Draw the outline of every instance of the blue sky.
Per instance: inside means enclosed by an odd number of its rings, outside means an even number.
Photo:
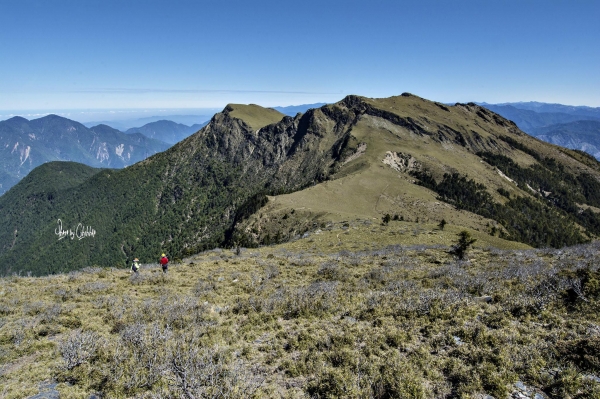
[[[485,1],[373,1],[290,1],[224,1],[0,0],[0,110],[23,111],[27,110],[96,109],[221,108],[228,103],[254,103],[267,106],[340,101],[347,93],[380,98],[410,92],[422,97],[443,102],[485,101],[490,102],[536,101],[600,107],[600,1]]]

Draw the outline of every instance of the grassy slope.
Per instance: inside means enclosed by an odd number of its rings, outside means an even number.
[[[266,108],[253,104],[246,105],[244,104],[230,104],[226,107],[233,110],[229,112],[231,116],[243,120],[256,130],[273,123],[279,122],[284,116],[282,113],[270,108]]]
[[[350,169],[355,164],[364,165],[356,172],[352,172],[348,175],[295,193],[278,196],[272,199],[273,209],[306,209],[316,213],[326,213],[327,217],[337,221],[356,218],[375,218],[380,220],[386,213],[404,216],[406,220],[415,220],[419,216],[421,221],[436,223],[443,219],[452,224],[482,230],[490,221],[469,212],[456,210],[453,206],[437,200],[435,194],[426,188],[414,184],[414,178],[404,173],[398,173],[382,162],[387,151],[409,153],[435,172],[440,165],[450,165],[494,190],[500,186],[510,191],[514,191],[514,187],[509,182],[499,178],[495,170],[480,162],[476,156],[458,145],[439,146],[431,142],[430,138],[416,135],[402,128],[377,118],[366,116],[351,131],[358,141],[368,144],[365,154],[347,164],[345,168]],[[401,109],[406,112],[398,112],[399,115],[412,114],[415,110],[407,110],[407,105],[423,107],[430,106],[434,108],[425,110],[430,115],[437,115],[438,108],[432,103],[411,97],[395,97],[401,104],[393,102],[389,106],[385,103],[376,102],[378,106],[392,110]],[[457,123],[441,114],[440,123]],[[501,197],[495,193],[496,199],[502,201]],[[344,168],[338,173],[344,175]]]
[[[24,178],[21,188],[21,192],[22,196],[28,196],[37,193],[45,193],[67,189],[77,186],[102,170],[99,168],[94,168],[80,163],[61,161],[55,161],[43,164],[31,172],[28,176]],[[9,201],[14,201],[18,199],[11,197],[10,193],[2,197],[3,202],[7,197]]]
[[[439,180],[444,173],[457,172],[485,185],[495,201],[502,203],[507,200],[498,194],[497,189],[501,188],[514,195],[531,196],[531,192],[524,192],[513,183],[498,174],[498,170],[484,162],[470,150],[456,143],[436,142],[432,136],[420,135],[378,117],[363,115],[351,132],[357,142],[367,143],[366,153],[343,166],[333,179],[298,192],[272,197],[266,208],[252,218],[249,224],[262,226],[263,230],[276,229],[270,221],[278,216],[281,224],[281,215],[297,210],[302,217],[327,221],[338,221],[368,218],[380,220],[386,214],[402,216],[405,220],[437,223],[444,218],[451,225],[485,232],[498,223],[437,200],[435,193],[414,183],[415,179],[407,173],[396,171],[382,162],[387,151],[409,154],[415,158]],[[399,96],[383,99],[363,99],[376,108],[391,112],[402,117],[414,117],[427,130],[435,132],[442,126],[450,126],[460,131],[467,138],[475,132],[485,139],[493,138],[514,161],[525,167],[537,162],[529,155],[511,148],[496,138],[507,134],[507,128],[494,124],[486,124],[465,106],[447,107],[448,111],[437,104],[414,96]],[[569,172],[585,170],[597,174],[598,164],[582,158],[579,154],[542,142],[530,136],[520,134],[519,140],[542,155],[559,158]],[[299,222],[292,217],[287,224]]]
[[[477,229],[482,229],[489,221],[481,217],[465,211],[458,211],[451,205],[438,201],[431,191],[398,177],[396,173],[383,165],[371,165],[368,169],[347,177],[331,181],[291,194],[279,196],[272,198],[272,209],[276,211],[286,209],[308,210],[313,213],[326,213],[325,220],[339,221],[366,218],[380,220],[386,214],[395,215],[414,222],[418,217],[420,222],[437,223],[444,218],[449,224]]]
[[[309,394],[324,397],[376,397],[383,389],[389,397],[431,398],[451,394],[469,398],[484,392],[504,398],[518,379],[556,399],[575,394],[591,398],[600,393],[599,388],[583,375],[600,374],[597,351],[578,363],[577,345],[596,345],[600,299],[597,245],[556,251],[541,250],[507,251],[471,249],[468,263],[457,263],[446,252],[448,247],[424,245],[432,234],[441,234],[430,226],[393,222],[386,227],[365,221],[326,227],[323,231],[284,245],[244,251],[208,251],[173,265],[165,279],[157,265],[143,265],[139,278],[132,278],[127,271],[98,268],[41,278],[12,277],[0,279],[0,310],[3,316],[0,332],[1,391],[6,399],[36,395],[40,383],[58,378],[61,398],[81,398],[102,390],[107,398],[141,397],[142,392],[153,391],[158,398],[183,395],[173,386],[167,388],[167,377],[176,382],[168,359],[180,349],[192,353],[189,341],[221,357],[227,367],[236,365],[244,378],[236,382],[226,375],[217,376],[212,386],[232,384],[242,389],[253,377],[263,381],[257,398],[309,398]],[[93,356],[68,370],[65,362],[66,344],[85,336],[94,337]],[[576,269],[589,270],[596,280],[583,285],[586,301],[566,294]],[[415,246],[385,246],[397,240],[399,231],[414,237]],[[143,387],[151,373],[163,376]],[[539,291],[545,280],[555,287]],[[490,294],[490,304],[476,299]],[[189,366],[190,377],[198,371]]]

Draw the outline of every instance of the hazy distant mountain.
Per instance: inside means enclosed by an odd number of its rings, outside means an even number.
[[[558,124],[532,129],[532,135],[544,141],[554,144],[569,148],[582,150],[592,155],[600,160],[600,121],[592,120],[583,120],[562,124]]]
[[[4,193],[37,166],[50,161],[73,161],[94,167],[115,168],[122,168],[144,159],[151,155],[169,148],[169,144],[148,138],[142,134],[128,135],[105,125],[99,125],[88,129],[78,122],[54,115],[47,116],[29,121],[21,117],[16,117],[0,122],[0,194]]]
[[[164,115],[162,116],[154,116],[141,118],[129,119],[109,120],[93,122],[85,122],[84,125],[88,127],[100,124],[104,124],[110,126],[123,132],[127,131],[129,129],[145,125],[149,123],[156,122],[162,120],[168,120],[180,124],[191,126],[195,124],[200,124],[207,123],[213,115]]]
[[[161,121],[152,122],[140,127],[131,128],[126,131],[127,134],[132,134],[137,132],[143,134],[144,136],[166,142],[170,144],[174,144],[186,138],[199,130],[209,122],[189,126],[168,120],[159,120]]]
[[[206,122],[210,120],[213,114],[200,115],[174,115],[156,116],[141,118],[138,119],[139,124],[137,126],[161,120],[169,120],[174,122],[191,126],[195,124],[200,124]]]
[[[550,104],[535,102],[520,102],[516,103],[492,104],[480,103],[485,107],[516,123],[520,129],[542,140],[573,149],[585,151],[600,160],[600,139],[597,128],[600,118],[600,108],[595,108],[583,106],[572,106],[557,104]]]
[[[573,122],[583,118],[580,116],[571,114],[556,112],[539,112],[518,108],[513,105],[484,104],[483,106],[516,123],[519,128],[526,132],[530,133],[536,128],[557,124]]]
[[[135,122],[132,126],[131,121],[127,121],[123,123],[119,121],[110,121],[107,120],[103,121],[94,121],[81,123],[85,126],[89,128],[94,126],[101,125],[105,125],[120,131],[122,132],[126,131],[129,127],[134,126],[135,126]]]
[[[559,113],[579,116],[582,119],[600,119],[600,107],[576,106],[569,105],[534,102],[517,102],[513,103],[508,103],[494,104],[497,105],[509,105],[519,109],[528,110],[540,113]]]
[[[308,104],[280,107],[282,106],[275,107],[271,107],[274,109],[286,115],[290,116],[294,116],[298,113],[303,113],[312,108],[319,108],[327,103],[315,103],[313,104]]]

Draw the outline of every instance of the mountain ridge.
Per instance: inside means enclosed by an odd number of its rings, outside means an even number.
[[[575,152],[539,141],[520,131],[514,123],[474,103],[447,106],[406,93],[383,100],[349,95],[341,101],[291,117],[259,106],[229,105],[198,132],[165,151],[120,171],[101,170],[80,185],[57,192],[52,200],[32,197],[26,216],[10,205],[22,197],[19,186],[0,199],[0,242],[13,242],[15,229],[21,229],[13,247],[0,247],[0,253],[9,261],[1,274],[27,269],[36,274],[50,274],[92,265],[123,266],[134,256],[148,262],[163,252],[177,258],[222,245],[253,245],[290,239],[335,216],[335,212],[325,206],[336,204],[349,211],[339,217],[376,218],[396,214],[414,223],[449,218],[451,224],[536,245],[585,242],[598,233],[593,197],[600,191],[600,164]],[[58,218],[68,225],[84,224],[98,232],[94,238],[72,241],[57,241],[54,232]],[[315,192],[312,201],[320,205],[314,209],[302,204],[309,192]],[[515,209],[526,209],[532,220],[521,220]],[[555,231],[542,224],[539,214],[560,230]],[[329,197],[318,194],[333,187],[338,194]],[[560,182],[568,174],[574,174],[569,184]],[[592,205],[580,213],[577,203]],[[275,202],[285,199],[283,207],[276,208]],[[35,235],[27,230],[34,225]]]
[[[139,127],[130,128],[125,131],[126,134],[140,133],[147,137],[165,142],[170,144],[174,144],[188,137],[207,124],[208,123],[196,124],[189,126],[168,120],[158,120],[160,121],[151,122]]]
[[[600,118],[600,107],[580,106],[560,104],[558,103],[548,103],[533,101],[527,102],[517,102],[493,104],[481,103],[481,105],[487,105],[512,106],[519,109],[528,110],[540,113],[561,113],[580,116],[578,117],[591,117],[595,119]]]

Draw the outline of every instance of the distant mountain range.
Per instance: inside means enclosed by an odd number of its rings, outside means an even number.
[[[49,161],[72,161],[98,168],[123,168],[169,148],[170,144],[147,137],[140,133],[126,134],[106,125],[99,125],[89,128],[75,121],[55,115],[48,116],[30,121],[21,117],[16,117],[0,122],[0,194],[4,193],[36,167]]]
[[[551,104],[535,102],[519,102],[515,103],[491,104],[483,103],[479,104],[516,123],[520,129],[542,140],[569,148],[585,151],[600,160],[600,136],[597,126],[600,121],[600,108],[595,108],[584,106],[571,106],[559,104]]]
[[[532,135],[544,141],[564,147],[582,150],[594,156],[595,158],[600,160],[600,120],[579,120],[568,123],[561,123],[532,129]]]
[[[172,121],[176,123],[191,126],[195,124],[201,124],[207,122],[213,115],[172,115],[152,116],[148,117],[127,119],[109,120],[105,120],[83,123],[85,126],[90,127],[100,124],[104,124],[124,132],[129,129],[145,125],[149,123],[165,120]]]
[[[149,123],[141,127],[137,127],[129,129],[125,132],[128,134],[140,133],[147,137],[166,142],[170,144],[174,144],[186,138],[199,130],[209,122],[206,122],[189,126],[168,120],[161,120]]]
[[[298,113],[303,113],[312,108],[319,108],[327,104],[325,103],[315,103],[311,104],[306,104],[291,106],[283,106],[271,107],[274,109],[285,115],[294,116]]]
[[[520,109],[533,111],[539,113],[559,113],[580,116],[582,120],[587,118],[596,119],[600,119],[600,107],[578,106],[566,105],[553,103],[531,102],[514,102],[512,103],[506,103],[494,104],[501,106],[508,105]],[[485,106],[485,103],[481,104]]]

